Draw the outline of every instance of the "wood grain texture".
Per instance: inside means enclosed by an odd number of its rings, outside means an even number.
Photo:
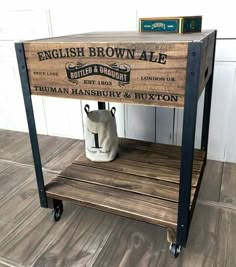
[[[100,185],[130,192],[138,193],[144,195],[172,201],[174,202],[178,202],[179,186],[176,184],[160,180],[155,180],[148,177],[145,178],[137,175],[131,175],[126,173],[118,172],[114,172],[114,170],[109,170],[97,168],[90,167],[86,166],[82,166],[77,164],[72,164],[60,174],[60,177],[69,178],[78,181]],[[195,192],[195,188],[192,188],[192,199]]]
[[[173,156],[159,154],[158,152],[154,152],[136,149],[133,148],[119,147],[118,156],[123,158],[124,159],[134,160],[137,162],[142,162],[154,164],[159,164],[157,165],[163,166],[172,167],[180,169],[180,158],[172,157]],[[201,170],[202,166],[202,161],[198,160],[193,160],[193,171],[197,171],[198,172]]]
[[[6,147],[13,144],[11,143],[14,142],[24,137],[25,137],[25,133],[19,132],[0,129],[0,153]],[[1,153],[0,155],[2,155]]]
[[[15,226],[12,224],[8,222],[9,223],[2,221],[0,218],[0,240],[1,240],[12,231],[13,231],[13,230]]]
[[[0,262],[0,267],[7,267],[10,266],[4,263],[5,262]]]
[[[33,161],[30,141],[28,133],[20,133],[15,135],[17,136],[11,142],[11,135],[5,139],[9,141],[9,144],[0,149],[0,158],[7,160],[13,161],[29,165],[33,165]],[[62,152],[76,141],[75,139],[56,137],[57,136],[38,135],[38,140],[40,151],[41,156],[42,164],[46,164],[47,162],[51,160]]]
[[[209,35],[205,38],[202,41],[202,48],[200,73],[199,95],[201,95],[202,92],[212,72],[212,64],[214,60],[214,51],[215,39],[215,35],[214,33],[210,35]]]
[[[236,165],[232,163],[224,163],[222,179],[222,182],[220,196],[220,202],[236,205]]]
[[[3,162],[0,161],[0,173],[8,168],[10,165],[9,163]]]
[[[49,38],[44,39],[32,40],[25,43],[44,43],[71,42],[75,42],[82,43],[87,41],[93,43],[98,41],[98,40],[106,42],[117,41],[117,39],[124,41],[128,41],[141,42],[145,43],[147,40],[155,42],[176,42],[174,41],[190,42],[194,41],[199,42],[201,41],[214,31],[212,30],[203,30],[202,32],[187,34],[176,34],[178,33],[169,34],[158,32],[160,33],[140,33],[136,31],[108,31],[91,32],[79,34]]]
[[[179,158],[181,154],[181,147],[176,145],[170,145],[166,144],[156,143],[146,141],[134,140],[136,139],[119,138],[118,140],[119,144],[119,147],[124,147],[154,152],[160,154],[167,156],[169,155],[170,156],[175,158]],[[199,149],[194,149],[194,159],[199,160],[203,160],[204,158],[205,152]]]
[[[5,171],[1,172],[0,187],[0,200],[12,194],[18,190],[18,187],[23,186],[26,181],[33,177],[34,172],[33,168],[26,167],[20,166],[16,166],[12,164],[10,167],[8,167]]]
[[[42,163],[43,165],[53,159],[62,152],[69,147],[76,141],[75,139],[65,138],[58,137],[54,136],[38,135],[38,139],[41,158]],[[18,162],[32,165],[33,163],[31,148],[30,143],[28,148],[23,148],[27,151],[23,154],[22,151],[18,151],[19,155],[21,154],[21,158],[20,155],[17,160]]]
[[[224,163],[216,161],[208,160],[206,166],[204,170],[204,174],[202,180],[201,185],[198,196],[198,199],[202,201],[210,201],[219,202],[220,198],[220,194],[222,177],[223,167]]]
[[[167,43],[151,43],[147,41],[146,43],[121,42],[100,42],[93,43],[86,41],[82,43],[73,43],[69,42],[61,43],[25,43],[24,45],[32,94],[93,100],[146,104],[168,106],[183,106],[184,100],[184,92],[186,76],[187,43],[175,42]],[[47,58],[47,53],[53,53],[49,61]],[[58,56],[58,53],[63,53],[63,56]],[[53,56],[57,54],[56,58]]]
[[[11,140],[11,134],[10,136],[6,138],[6,145],[3,146],[0,150],[0,158],[5,160],[9,160],[16,161],[26,153],[29,153],[30,149],[30,144],[28,135],[24,133],[23,133],[16,135],[14,139],[13,137]]]
[[[107,211],[116,214],[136,219],[155,224],[159,224],[165,226],[175,227],[177,218],[177,204],[167,201],[134,193],[96,185],[59,177],[46,185],[47,197],[71,201],[83,206],[92,207],[103,211]]]
[[[115,32],[99,33],[94,33],[70,36],[67,37],[25,42],[24,46],[27,62],[31,90],[32,94],[85,99],[114,102],[132,103],[150,105],[155,105],[171,107],[183,107],[185,90],[188,43],[194,40],[200,44],[203,42],[204,51],[204,57],[202,61],[202,68],[204,65],[204,80],[207,68],[210,76],[211,70],[208,65],[212,62],[213,53],[213,49],[208,49],[208,42],[209,36],[213,36],[213,31],[206,31],[201,33],[195,34],[183,35],[155,33],[155,34],[131,32],[120,32],[119,38]]]
[[[73,217],[73,219],[68,222],[66,226],[55,238],[35,262],[32,266],[42,266],[47,267],[56,266],[60,267],[81,266],[92,266],[92,263],[106,243],[114,228],[120,220],[118,216],[113,215],[85,208],[81,208]]]
[[[49,161],[44,165],[46,169],[54,170],[60,172],[73,162],[78,157],[84,152],[84,142],[82,141],[76,141],[59,154],[58,155],[53,157],[53,159]]]
[[[132,159],[124,159],[118,156],[114,161],[106,163],[107,162],[101,162],[98,164],[87,159],[85,155],[81,155],[78,159],[73,162],[76,164],[93,167],[99,169],[108,170],[140,176],[147,177],[164,181],[166,181],[178,184],[179,182],[179,169],[174,167],[155,164],[151,164],[148,162],[143,162]],[[192,179],[192,186],[196,186],[198,181],[199,175],[196,170],[193,174]]]
[[[115,266],[124,267],[132,267],[130,266],[140,267],[157,266],[161,252],[162,243],[166,241],[166,232],[163,228],[140,222],[128,219],[122,219],[119,224],[115,229],[97,258],[93,265],[95,267],[117,267]]]
[[[215,257],[215,266],[223,266],[227,267],[236,266],[235,241],[236,231],[235,227],[236,221],[236,212],[231,210],[224,209],[220,209],[219,221],[219,225],[217,235],[217,239]]]
[[[10,194],[3,198],[0,204],[0,220],[6,223],[10,223],[16,225],[18,225],[24,221],[28,220],[35,212],[40,209],[40,205],[37,187],[36,184],[35,177],[31,178],[22,186],[12,194]],[[44,172],[44,179],[45,183],[50,182],[54,177],[55,179],[55,174],[49,173]]]
[[[76,206],[69,204],[71,205],[65,205],[65,209],[62,217],[60,221],[56,224],[50,217],[51,210],[37,209],[34,215],[31,216],[31,219],[23,223],[11,232],[3,239],[0,242],[0,257],[3,257],[12,261],[16,264],[23,266],[31,266],[45,248],[65,226],[67,223],[73,216],[76,210]]]

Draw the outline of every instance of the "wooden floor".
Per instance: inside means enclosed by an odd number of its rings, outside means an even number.
[[[169,255],[166,237],[166,229],[153,225],[87,208],[83,208],[70,203],[65,203],[63,216],[60,221],[56,223],[52,220],[51,211],[47,209],[40,209],[39,204],[31,153],[28,135],[23,133],[0,130],[0,267],[11,266],[43,266],[52,267],[57,266],[64,267],[69,266],[124,267],[148,267],[191,266],[195,267],[206,266],[232,267],[236,266],[236,176],[236,164],[208,161],[205,171],[191,227],[187,246],[176,260]],[[82,153],[84,148],[83,142],[64,138],[43,136],[39,136],[40,146],[46,182],[48,182]]]

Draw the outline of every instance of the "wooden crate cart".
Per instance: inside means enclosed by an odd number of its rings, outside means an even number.
[[[42,208],[54,208],[54,220],[59,220],[63,211],[63,200],[70,201],[86,206],[166,227],[171,254],[177,257],[182,246],[186,246],[189,228],[206,161],[207,151],[213,75],[216,31],[208,30],[200,33],[180,34],[147,33],[129,32],[99,32],[16,43],[16,50],[30,135],[40,201]],[[49,184],[44,183],[31,97],[32,94],[56,97],[65,97],[92,100],[98,101],[98,108],[105,108],[105,101],[169,107],[174,108],[184,108],[182,147],[125,139],[119,139],[119,152],[117,158],[109,163],[97,163],[91,162],[83,155],[69,166]],[[205,95],[203,117],[201,149],[194,149],[197,102],[205,87]]]

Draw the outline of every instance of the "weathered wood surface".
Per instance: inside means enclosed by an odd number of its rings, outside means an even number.
[[[48,38],[43,39],[31,40],[24,43],[51,43],[64,42],[62,43],[70,42],[74,42],[83,43],[87,41],[91,43],[98,42],[96,41],[110,42],[119,40],[124,41],[128,41],[145,43],[147,40],[155,42],[176,42],[174,41],[183,42],[190,42],[194,41],[199,42],[201,41],[214,31],[212,30],[205,30],[196,33],[186,34],[169,34],[158,32],[160,33],[140,33],[136,31],[117,31],[109,32],[105,31],[93,32],[64,36]]]
[[[99,266],[107,267],[129,267],[134,266],[136,267],[157,266],[162,249],[163,242],[166,242],[166,231],[162,228],[158,227],[148,224],[128,219],[122,219],[117,226],[108,240],[105,246],[95,261],[93,267],[101,267]]]
[[[15,225],[8,222],[5,222],[0,219],[0,241],[14,229]]]
[[[221,185],[222,179],[223,167],[224,163],[216,161],[208,160],[206,166],[204,170],[204,174],[202,180],[201,185],[198,196],[198,199],[202,201],[208,201],[219,202],[220,198]]]
[[[91,266],[94,260],[103,248],[114,229],[120,221],[120,217],[86,208],[81,208],[76,213],[72,220],[70,220],[64,228],[41,254],[39,258],[34,262],[33,266],[55,267],[86,266]]]
[[[177,218],[177,204],[167,201],[134,193],[96,185],[59,177],[58,177],[46,186],[47,196],[51,198],[55,198],[72,201],[83,206],[92,207],[103,211],[107,211],[116,214],[129,217],[151,223],[166,226],[175,227]]]
[[[9,167],[5,170],[1,172],[0,187],[0,201],[2,200],[11,194],[19,190],[19,187],[23,186],[26,181],[33,177],[34,173],[34,172],[33,168],[20,166],[11,165],[10,167]]]
[[[120,138],[118,139],[119,145],[119,147],[125,147],[129,148],[142,150],[146,151],[150,151],[163,155],[170,156],[174,158],[178,158],[179,160],[181,153],[181,147],[176,145],[172,145],[156,143],[145,141],[136,140],[134,139]],[[205,152],[199,149],[194,149],[194,159],[197,160],[203,160],[205,155]]]
[[[199,94],[200,96],[209,78],[212,73],[212,64],[214,61],[214,53],[215,35],[214,33],[210,35],[209,35],[205,38],[202,40],[202,44],[201,63],[200,71],[199,86]]]
[[[0,129],[0,154],[1,156],[1,151],[6,147],[13,144],[11,143],[14,142],[20,139],[25,137],[25,133],[13,131],[6,130]]]
[[[65,228],[67,223],[73,216],[76,210],[76,206],[69,204],[71,205],[65,205],[65,210],[61,219],[58,223],[55,223],[50,216],[51,212],[52,211],[43,209],[42,210],[38,209],[35,212],[28,221],[21,224],[15,229],[6,236],[0,242],[0,257],[4,257],[10,260],[16,264],[23,266],[31,266],[34,262],[47,246],[55,237],[59,233]]]
[[[21,134],[17,134],[15,138],[14,138],[10,136],[14,134],[9,134],[6,139],[6,143],[0,150],[0,159],[8,160],[13,161],[18,161],[20,157],[22,157],[27,153],[31,152],[31,150],[29,138],[27,134],[25,133],[19,133]]]
[[[158,33],[152,34],[145,33],[124,32],[119,34],[119,42],[117,42],[117,33],[97,33],[85,34],[59,38],[25,42],[24,47],[27,60],[31,91],[34,94],[61,97],[65,97],[116,102],[133,103],[151,105],[157,105],[171,107],[183,107],[185,90],[188,43],[194,40],[200,43],[204,42],[204,58],[202,61],[204,81],[201,85],[204,85],[206,69],[208,69],[207,79],[211,72],[210,65],[212,61],[212,41],[213,31],[204,31],[206,32],[186,35],[170,35]]]
[[[133,148],[119,147],[118,156],[124,159],[127,159],[134,160],[137,162],[142,162],[154,164],[159,164],[157,165],[163,166],[172,167],[180,169],[180,158],[176,158],[176,157],[162,155],[157,152],[146,151]],[[198,172],[201,170],[202,166],[202,161],[198,160],[193,160],[193,170]]]
[[[223,173],[222,178],[222,182],[220,196],[220,202],[236,205],[236,165],[233,163],[224,163]]]
[[[10,166],[10,164],[5,162],[0,162],[0,173],[5,170]]]
[[[84,141],[76,141],[59,154],[58,155],[53,157],[53,159],[47,162],[44,166],[46,168],[50,170],[54,170],[60,172],[63,170],[73,162],[77,158],[84,152]]]
[[[89,166],[100,169],[104,170],[108,170],[116,172],[131,174],[144,177],[139,180],[143,180],[146,177],[157,179],[174,183],[178,184],[180,177],[178,168],[168,166],[164,166],[156,164],[150,164],[150,162],[144,162],[133,160],[125,159],[118,157],[113,161],[108,163],[104,162],[101,162],[98,164],[87,159],[85,155],[81,155],[78,159],[73,162],[80,165]],[[198,181],[199,176],[199,172],[195,171],[192,176],[192,186],[196,186]]]
[[[13,193],[10,193],[4,197],[1,201],[0,206],[0,220],[4,222],[13,224],[18,225],[24,221],[28,220],[35,212],[39,210],[40,206],[38,192],[36,184],[35,177],[31,177],[33,178],[28,180],[19,189],[19,185],[17,188],[18,190]],[[49,183],[54,177],[55,179],[55,174],[44,172],[44,179],[45,183]],[[3,184],[3,188],[7,191],[7,189]]]
[[[8,267],[9,265],[4,264],[6,263],[0,262],[0,267]]]
[[[75,139],[65,138],[58,137],[54,136],[38,135],[38,139],[40,151],[41,159],[43,165],[55,158],[57,156],[66,149],[72,145],[72,144],[77,141]],[[17,161],[21,163],[28,164],[32,165],[33,163],[31,148],[30,143],[29,145],[26,149],[21,147],[21,150],[24,149],[25,153],[20,157],[20,153],[21,155],[23,151],[18,151],[17,155],[19,155],[18,159]],[[16,157],[16,153],[14,156]]]
[[[32,95],[33,94],[62,97],[78,98],[82,99],[132,103],[146,104],[168,106],[183,106],[186,71],[187,51],[188,44],[184,43],[158,44],[148,42],[144,44],[140,43],[102,43],[98,42],[92,44],[87,42],[78,44],[74,43],[24,43]],[[43,51],[56,51],[57,55],[62,50],[65,55],[61,58],[56,58],[46,59]],[[73,55],[77,48],[82,49],[81,55],[73,56],[70,55],[73,49]],[[99,49],[103,50],[100,54]]]
[[[33,165],[33,161],[30,141],[28,133],[20,133],[16,132],[15,138],[12,131],[7,131],[7,135],[5,136],[2,134],[3,137],[0,136],[0,140],[4,139],[6,144],[0,148],[0,158],[7,160],[29,165]],[[57,136],[38,135],[38,141],[39,145],[42,164],[46,164],[51,161],[57,156],[58,156],[65,150],[69,148],[72,144],[76,142],[75,139],[56,137]]]
[[[144,177],[120,172],[114,172],[114,170],[99,169],[100,165],[96,168],[86,166],[82,166],[77,164],[72,164],[65,170],[60,174],[60,178],[61,177],[72,179],[76,181],[80,181],[104,186],[127,191],[158,198],[175,202],[178,202],[179,186],[180,185],[172,183],[156,179],[156,180],[148,177]],[[192,188],[192,199],[195,192],[195,188]]]
[[[213,266],[225,266],[227,267],[236,266],[236,255],[235,251],[236,241],[235,235],[236,237],[236,231],[235,227],[236,223],[236,210],[220,209],[219,221],[218,232],[217,232],[215,248],[216,248],[215,255],[215,265]]]

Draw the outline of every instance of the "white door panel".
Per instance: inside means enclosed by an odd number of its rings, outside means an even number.
[[[173,132],[174,126],[173,124],[175,109],[169,108],[163,108],[157,107],[156,110],[156,142],[161,143],[168,144],[172,144],[173,142]]]
[[[48,97],[44,97],[45,114],[47,126],[48,134],[51,135],[83,139],[82,117],[81,116],[81,105],[80,100],[74,99],[68,99]]]
[[[128,138],[142,140],[150,141],[155,142],[155,107],[144,106],[138,105],[126,105],[125,109],[126,123],[126,137]]]
[[[233,95],[233,90],[235,75],[235,64],[229,63],[216,63],[214,77],[213,89],[211,114],[210,123],[209,142],[208,149],[208,158],[211,159],[224,161],[225,159],[227,137],[232,129],[232,125],[234,122],[230,120],[230,115],[231,109],[233,105],[232,99]],[[227,144],[232,145],[233,144]]]
[[[228,116],[228,125],[226,131],[226,144],[225,157],[225,161],[234,162],[236,162],[236,104],[235,106],[236,100],[236,63],[232,64],[231,63],[232,68],[232,72],[234,72],[233,84],[232,91],[230,95],[231,101]]]

